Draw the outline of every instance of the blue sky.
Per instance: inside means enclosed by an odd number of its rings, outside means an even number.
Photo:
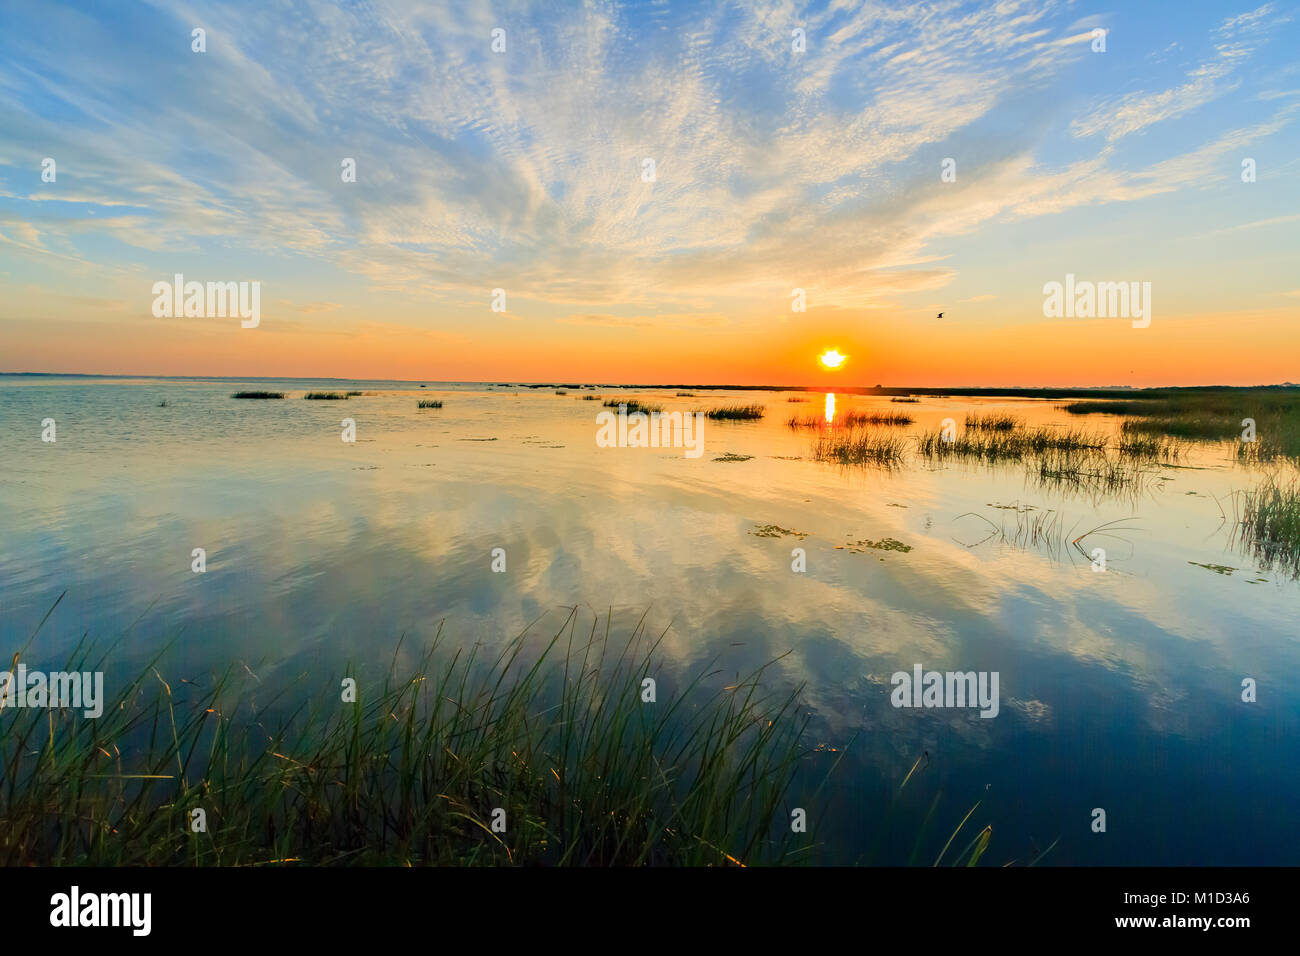
[[[1295,4],[1167,3],[683,3],[68,3],[3,1],[0,44],[0,318],[1,368],[160,372],[302,371],[289,356],[304,353],[346,375],[347,336],[364,337],[365,373],[401,372],[412,350],[438,356],[458,378],[525,374],[524,351],[558,374],[608,366],[637,379],[635,358],[669,335],[691,368],[750,348],[735,373],[762,378],[778,372],[809,335],[879,356],[881,370],[977,381],[971,347],[1071,348],[1077,329],[1044,340],[1041,285],[1067,273],[1154,282],[1164,323],[1145,341],[1150,376],[1175,342],[1212,354],[1219,339],[1196,329],[1227,317],[1277,345],[1300,309],[1300,61],[1300,18]],[[268,323],[257,354],[207,329],[162,328],[149,314],[151,282],[178,272],[198,278],[261,280]],[[510,292],[507,316],[485,310],[494,287]],[[808,314],[790,315],[791,288],[807,289]],[[927,323],[938,309],[961,321],[940,332]],[[357,160],[357,182],[340,181],[342,158]],[[41,182],[42,158],[57,160],[57,182]],[[1257,182],[1240,182],[1242,158],[1256,160]],[[957,182],[941,183],[940,164],[955,158]],[[193,28],[206,30],[206,53],[191,51]],[[656,160],[655,182],[641,181],[645,157]],[[490,48],[495,28],[505,29],[505,52]],[[805,31],[806,50],[792,50],[792,30]],[[1221,360],[1249,364],[1246,346]],[[1093,51],[1095,29],[1105,30],[1105,52]]]

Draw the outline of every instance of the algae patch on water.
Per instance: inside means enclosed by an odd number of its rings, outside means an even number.
[[[788,535],[803,538],[807,536],[807,533],[785,528],[772,524],[759,526],[750,533],[756,536],[776,538]]]
[[[863,553],[868,549],[891,551],[906,553],[912,551],[912,546],[903,543],[895,539],[886,537],[877,541],[866,539],[855,542],[850,542],[842,546],[837,546],[837,550],[847,549],[854,553]]]

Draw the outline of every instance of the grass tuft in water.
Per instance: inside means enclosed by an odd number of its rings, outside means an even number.
[[[441,409],[443,406],[443,400],[419,400],[417,408],[422,409],[430,408],[437,409]]]
[[[1022,419],[1012,415],[1003,413],[971,413],[966,415],[964,423],[967,429],[990,431],[1010,431],[1023,427],[1024,423]]]
[[[733,421],[746,421],[763,419],[766,410],[762,404],[750,404],[748,405],[737,405],[717,406],[708,410],[706,414],[710,420]]]
[[[304,395],[304,399],[309,400],[325,400],[329,401],[340,400],[345,400],[349,397],[347,393],[335,392],[309,392]]]
[[[1235,543],[1267,569],[1279,569],[1293,577],[1300,577],[1300,488],[1295,481],[1283,487],[1270,477],[1258,488],[1241,493],[1240,510],[1232,534]]]
[[[842,464],[876,464],[893,465],[900,464],[904,459],[907,446],[905,439],[895,435],[879,434],[869,431],[856,429],[822,435],[815,440],[812,451],[813,460],[836,462]]]
[[[237,399],[284,399],[286,394],[282,392],[264,391],[241,391],[233,393],[231,397]]]
[[[604,407],[617,409],[622,405],[626,405],[628,415],[635,413],[653,414],[663,412],[663,406],[656,404],[634,400],[628,400],[610,399],[603,402]]]

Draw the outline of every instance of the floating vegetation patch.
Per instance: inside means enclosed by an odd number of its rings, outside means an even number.
[[[714,458],[713,461],[720,462],[739,462],[751,460],[754,456],[735,454],[727,451],[724,455]]]
[[[912,551],[913,547],[893,538],[887,537],[876,541],[865,539],[855,542],[850,542],[842,546],[837,546],[837,550],[846,549],[854,553],[864,553],[867,549],[905,553]]]
[[[807,533],[781,527],[774,524],[760,525],[750,533],[756,536],[775,538],[785,536],[795,536],[801,538],[807,537]]]
[[[443,401],[439,400],[422,400],[418,402],[418,409],[426,409],[428,408],[439,409],[443,407]]]
[[[237,399],[284,399],[286,394],[282,392],[264,391],[241,391],[233,393],[231,397]]]
[[[339,392],[309,392],[304,395],[304,399],[309,400],[323,400],[330,401],[347,399],[347,394]]]

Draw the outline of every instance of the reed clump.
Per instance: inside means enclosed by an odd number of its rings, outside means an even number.
[[[625,406],[628,414],[638,413],[651,414],[660,413],[664,410],[662,405],[635,400],[621,399],[610,399],[603,402],[604,407],[617,409],[621,406]]]
[[[862,464],[898,465],[904,461],[908,445],[904,438],[891,434],[884,434],[862,429],[853,429],[821,435],[815,440],[812,451],[813,460],[855,465]]]
[[[284,399],[286,394],[282,392],[266,391],[241,391],[233,393],[231,397],[237,399]]]
[[[1003,413],[970,413],[965,416],[964,426],[969,429],[995,431],[1010,431],[1023,427],[1024,423],[1022,419],[1012,415]]]
[[[1300,577],[1300,488],[1294,480],[1285,485],[1279,484],[1275,477],[1270,477],[1259,487],[1241,493],[1240,508],[1232,534],[1235,543],[1267,569],[1279,569],[1293,577]]]
[[[725,421],[745,421],[762,419],[765,414],[765,408],[760,404],[750,404],[746,405],[734,405],[718,406],[707,410],[706,415],[710,420]]]

